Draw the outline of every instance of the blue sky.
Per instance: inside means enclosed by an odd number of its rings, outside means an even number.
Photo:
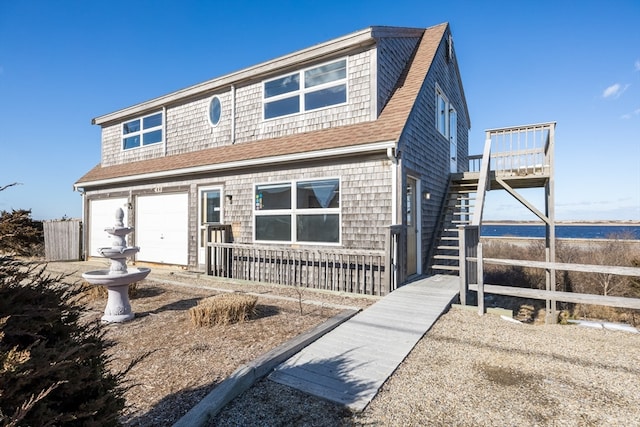
[[[424,27],[450,22],[471,117],[470,154],[481,154],[486,128],[556,121],[556,220],[640,220],[640,2],[636,0],[587,1],[445,1],[418,0],[232,1],[56,1],[0,0],[0,186],[16,181],[22,184],[0,192],[0,210],[31,209],[35,220],[81,216],[81,196],[71,188],[76,180],[100,161],[100,128],[90,124],[92,118],[373,25]],[[533,215],[502,192],[490,192],[487,200],[485,219],[534,219]],[[525,196],[543,210],[542,190],[523,191]]]

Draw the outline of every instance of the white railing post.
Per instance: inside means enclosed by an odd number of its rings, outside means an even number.
[[[476,202],[471,223],[473,225],[479,226],[481,222],[485,196],[486,192],[489,187],[490,178],[491,146],[491,140],[488,134],[484,148],[482,161],[478,183]]]

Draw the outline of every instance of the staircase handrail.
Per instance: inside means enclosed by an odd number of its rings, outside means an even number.
[[[474,209],[471,225],[477,226],[481,225],[484,204],[486,192],[488,191],[490,180],[491,146],[491,139],[488,133],[484,148],[478,182],[476,202]]]

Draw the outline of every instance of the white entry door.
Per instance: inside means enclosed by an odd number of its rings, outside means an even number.
[[[106,227],[114,227],[116,219],[115,215],[117,208],[122,208],[125,215],[123,221],[126,227],[128,224],[128,219],[127,198],[110,198],[112,199],[92,200],[89,203],[89,225],[88,229],[89,235],[89,249],[88,253],[90,257],[101,257],[97,250],[98,248],[109,247],[113,245],[110,235],[104,231]]]
[[[205,263],[205,253],[206,231],[208,225],[220,224],[222,220],[222,203],[221,205],[222,189],[219,187],[215,187],[211,188],[202,188],[199,192],[199,220],[200,228],[198,246],[198,261],[201,265]],[[219,233],[214,233],[214,239],[218,234]]]
[[[188,230],[188,193],[178,193],[137,197],[136,208],[136,223],[135,228],[136,244],[140,249],[136,259],[141,261],[180,265],[188,265],[188,245],[189,241]]]

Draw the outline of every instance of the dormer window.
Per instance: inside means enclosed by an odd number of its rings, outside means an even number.
[[[123,149],[125,150],[163,142],[163,117],[161,112],[135,119],[122,124],[122,133]]]
[[[347,99],[346,58],[337,61],[306,69],[263,82],[263,112],[265,120],[318,109],[330,106],[346,103]]]

